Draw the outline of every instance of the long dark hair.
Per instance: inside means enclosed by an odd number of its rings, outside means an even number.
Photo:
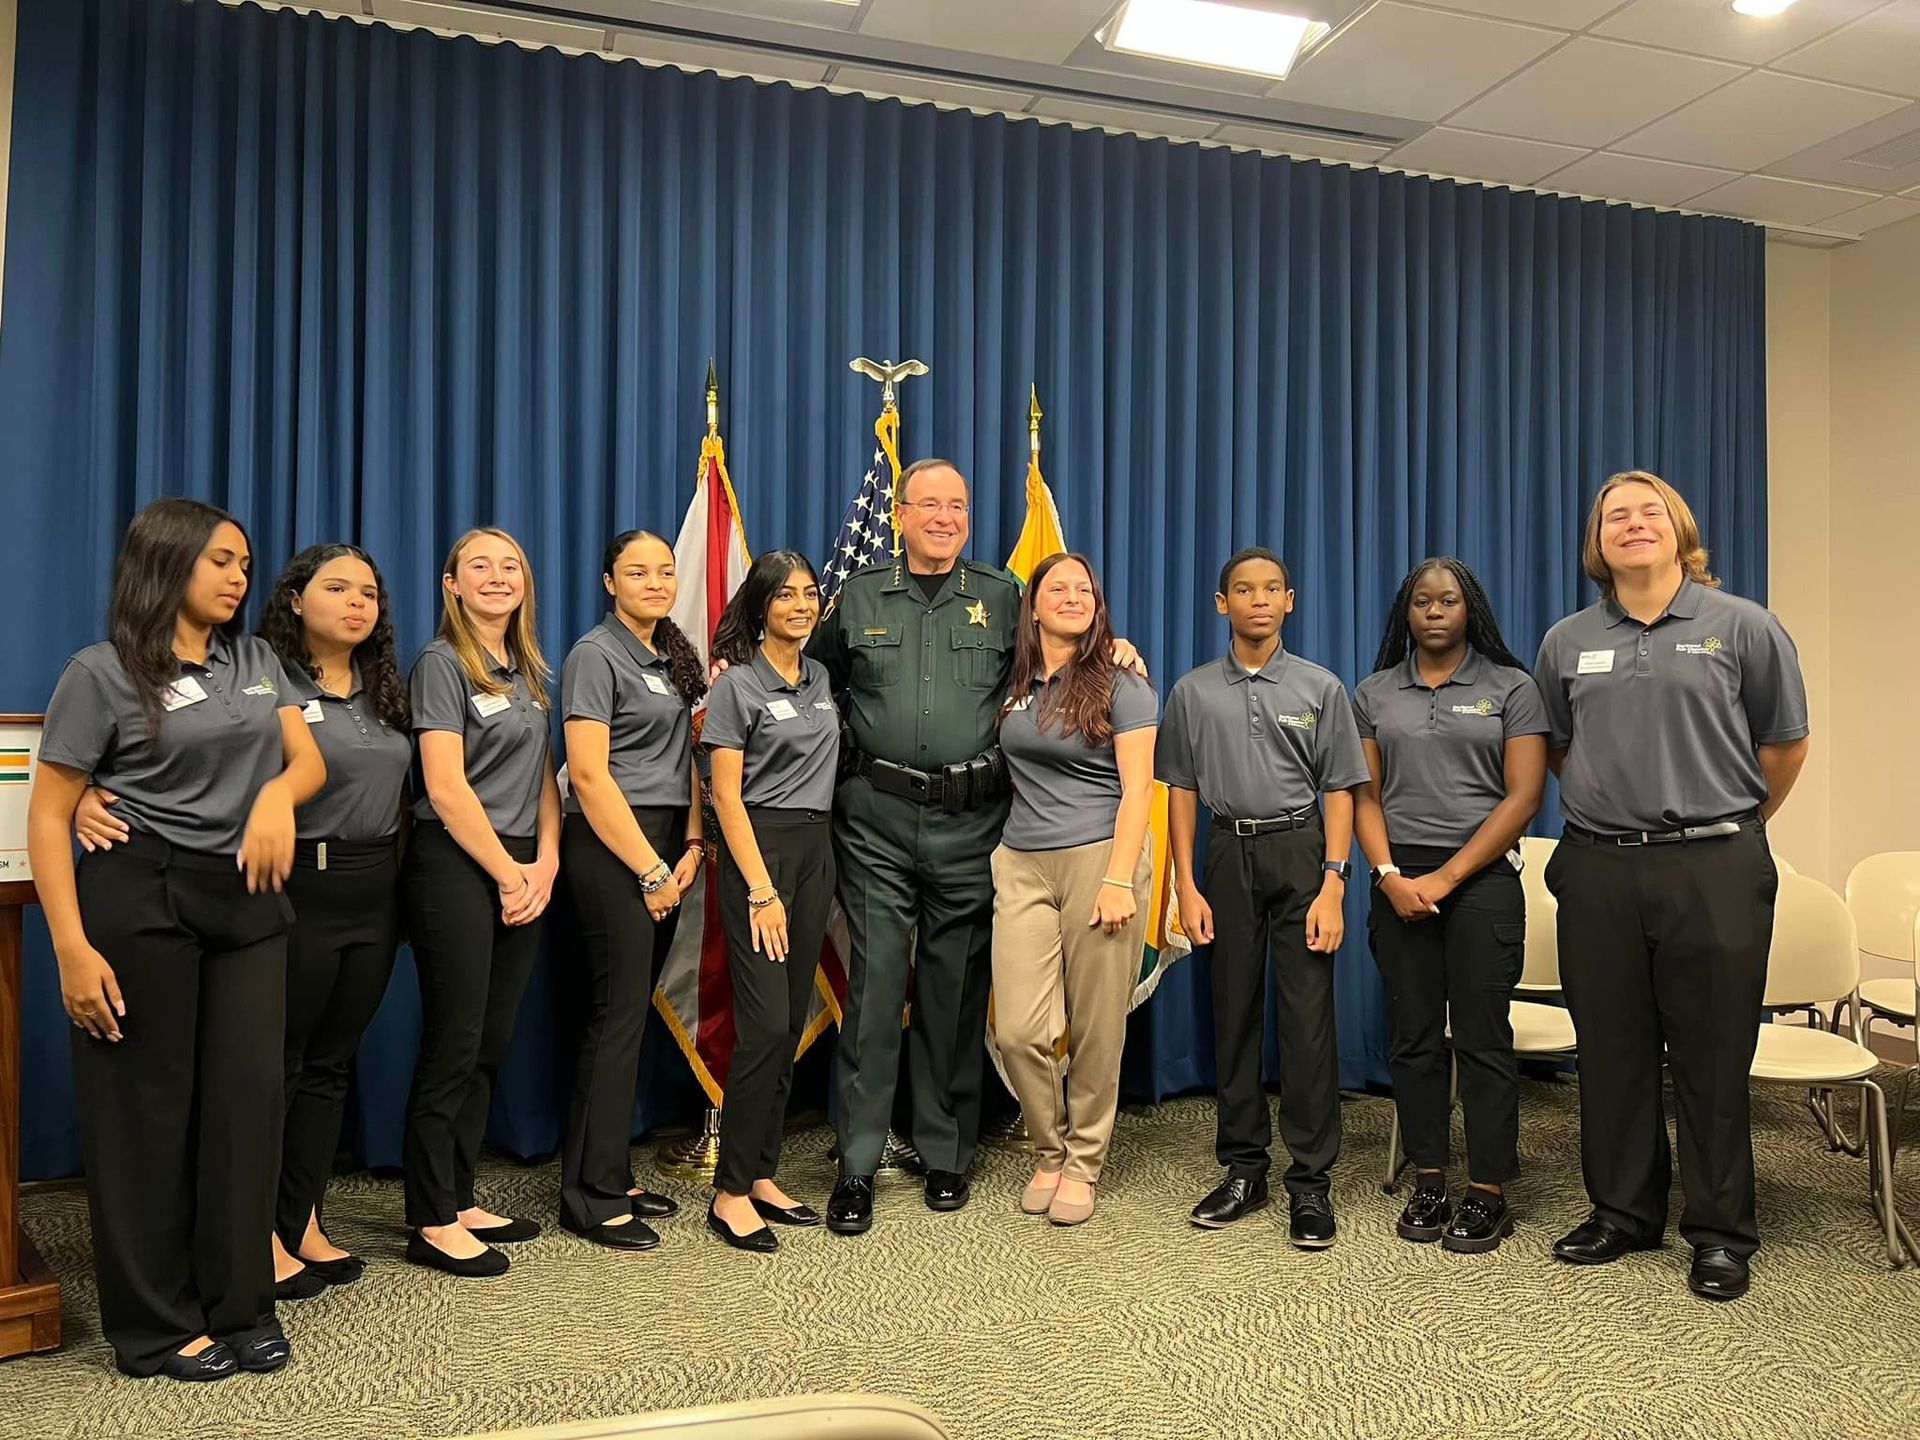
[[[1414,590],[1421,576],[1436,569],[1452,575],[1467,606],[1466,645],[1498,665],[1525,670],[1526,666],[1508,649],[1487,596],[1475,573],[1461,560],[1447,555],[1422,559],[1406,575],[1395,594],[1373,668],[1376,672],[1393,668],[1404,661],[1415,647],[1408,615]]]
[[[153,501],[136,514],[125,533],[117,558],[108,616],[108,636],[138,697],[151,735],[158,736],[165,690],[179,677],[179,662],[173,649],[178,618],[196,562],[221,523],[233,524],[246,537],[245,528],[226,511],[193,499],[173,497]],[[230,642],[244,635],[243,610],[239,609],[216,629]]]
[[[712,647],[714,657],[734,666],[750,662],[764,633],[765,620],[772,601],[794,572],[802,572],[817,585],[818,574],[805,556],[795,550],[776,550],[760,555],[723,611],[717,626]]]
[[[706,667],[692,643],[676,623],[664,617],[655,623],[653,648],[668,658],[670,682],[689,704],[697,704],[707,690]],[[630,545],[644,539],[658,542],[671,552],[672,546],[660,534],[642,529],[630,529],[615,536],[606,547],[602,568],[603,576],[611,582],[620,557]]]
[[[1059,564],[1076,561],[1086,570],[1093,587],[1094,612],[1091,623],[1079,637],[1061,685],[1060,697],[1035,717],[1037,727],[1043,730],[1057,718],[1063,735],[1079,734],[1090,748],[1111,742],[1114,733],[1110,713],[1115,664],[1112,658],[1114,635],[1105,595],[1089,558],[1077,552],[1060,552],[1046,558],[1035,568],[1022,596],[1008,700],[1002,710],[1002,719],[1016,703],[1030,696],[1042,673],[1043,659],[1034,603],[1046,575]]]
[[[359,669],[363,689],[372,698],[378,718],[389,728],[410,733],[410,704],[399,673],[388,591],[379,567],[365,549],[341,541],[310,546],[293,556],[273,584],[258,633],[277,652],[286,668],[319,680],[319,671],[310,654],[304,622],[293,612],[292,603],[306,589],[320,569],[335,559],[349,557],[365,563],[375,577],[378,617],[369,635],[354,647],[353,660]]]

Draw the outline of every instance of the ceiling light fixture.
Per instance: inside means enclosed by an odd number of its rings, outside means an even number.
[[[1129,0],[1102,38],[1111,50],[1221,69],[1284,78],[1304,47],[1329,29],[1324,23],[1304,17],[1218,0]]]
[[[1764,18],[1778,16],[1793,5],[1796,0],[1731,0],[1731,9],[1736,13],[1747,17]]]

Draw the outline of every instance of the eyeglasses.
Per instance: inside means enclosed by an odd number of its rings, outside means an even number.
[[[970,509],[968,501],[939,502],[932,499],[912,502],[906,502],[904,508],[914,510],[924,517],[930,519],[943,513],[962,519],[966,518]]]

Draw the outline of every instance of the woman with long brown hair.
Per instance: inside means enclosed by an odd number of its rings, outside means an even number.
[[[443,571],[443,614],[438,635],[420,654],[409,680],[418,765],[413,835],[404,867],[403,891],[422,996],[422,1037],[408,1105],[403,1161],[409,1260],[459,1276],[493,1275],[508,1269],[508,1258],[492,1245],[535,1238],[539,1225],[490,1213],[475,1202],[474,1173],[495,1078],[506,1056],[519,1001],[536,959],[541,916],[549,903],[558,867],[561,807],[548,746],[548,670],[536,638],[534,582],[520,545],[503,530],[479,527],[459,537]]]
[[[1147,842],[1159,702],[1149,683],[1113,663],[1113,632],[1104,596],[1086,556],[1062,553],[1041,561],[1023,595],[1010,686],[999,735],[1014,788],[1012,808],[992,863],[995,891],[993,950],[997,1043],[1032,1139],[1036,1170],[1021,1199],[1021,1210],[1067,1226],[1090,1218],[1115,1118],[1127,1007],[1144,945],[1152,859]],[[1069,1038],[1064,1102],[1056,1046],[1063,1017]]]

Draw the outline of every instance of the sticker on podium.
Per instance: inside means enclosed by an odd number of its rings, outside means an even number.
[[[0,884],[31,881],[27,850],[27,817],[28,803],[42,730],[42,717],[35,715],[0,715]]]

